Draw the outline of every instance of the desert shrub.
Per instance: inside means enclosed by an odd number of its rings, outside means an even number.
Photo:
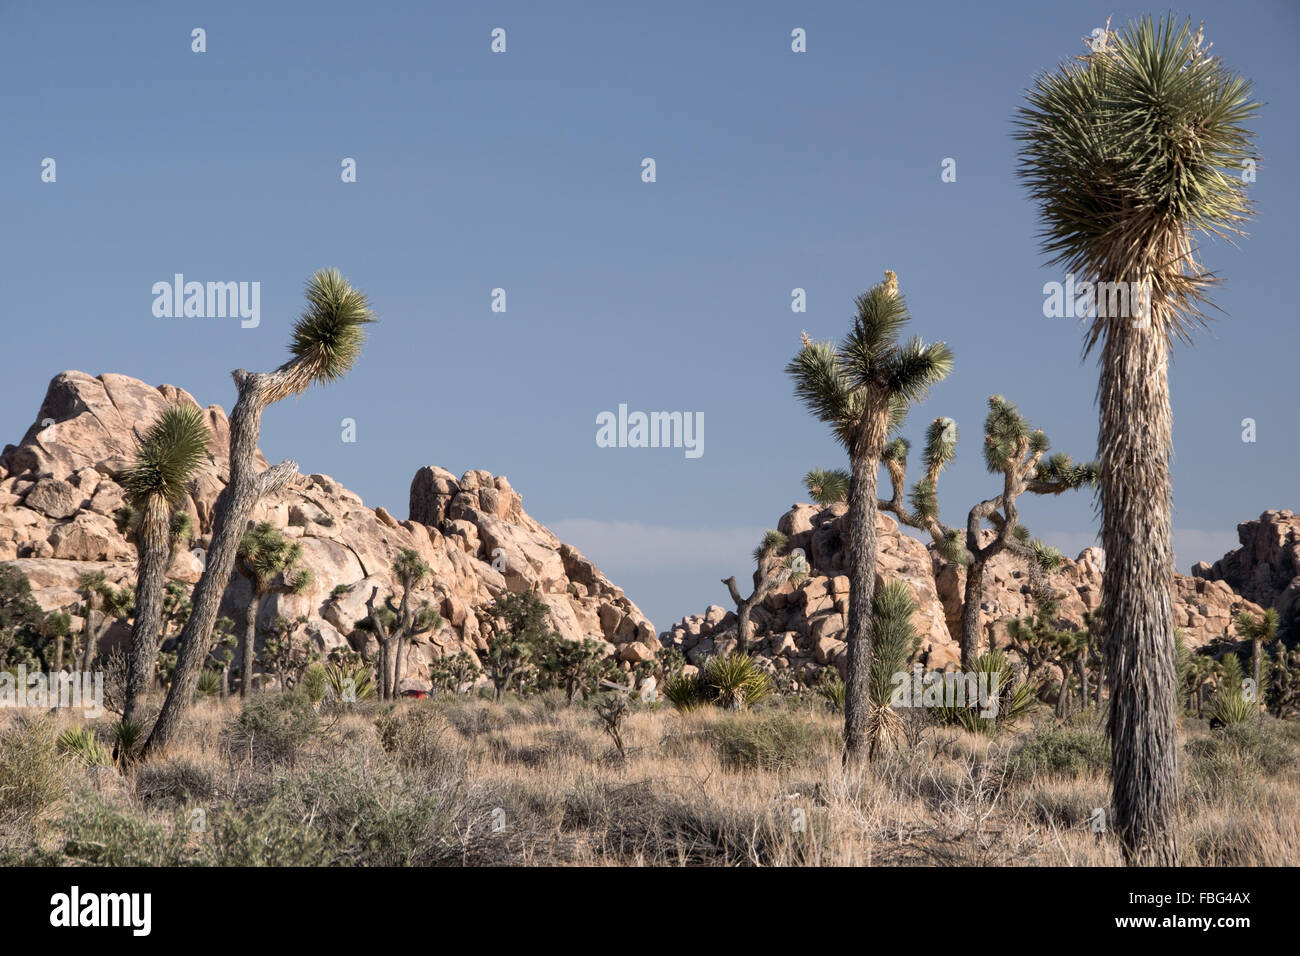
[[[1208,714],[1212,724],[1238,725],[1259,717],[1261,709],[1256,701],[1247,699],[1242,686],[1243,674],[1240,662],[1235,654],[1230,654],[1224,657],[1219,686],[1210,702]]]
[[[835,672],[827,670],[822,672],[821,678],[816,686],[817,693],[825,702],[827,709],[834,714],[844,714],[847,684]]]
[[[456,821],[465,808],[459,780],[448,780],[433,788],[416,785],[393,764],[348,759],[311,765],[302,771],[276,770],[272,778],[247,789],[235,803],[219,808],[209,816],[209,833],[204,841],[204,862],[219,865],[368,865],[379,866],[434,865],[455,862],[458,853]]]
[[[319,728],[319,717],[310,700],[299,688],[284,693],[255,695],[228,727],[224,738],[234,755],[247,754],[260,761],[293,763],[300,749],[313,739]]]
[[[55,738],[53,721],[47,716],[32,718],[23,716],[17,719],[13,725],[0,734],[0,836],[9,831],[16,834],[20,825],[27,822],[57,801],[65,792],[69,778],[68,762],[60,760]]]
[[[394,757],[399,766],[431,772],[437,775],[463,775],[468,767],[469,749],[451,732],[453,728],[445,716],[428,707],[402,707],[377,717],[375,724],[383,749]]]
[[[137,749],[144,739],[144,727],[140,722],[123,718],[112,724],[111,733],[114,744],[114,752],[120,761],[125,763],[131,761],[135,758]]]
[[[205,668],[200,672],[195,691],[196,698],[205,699],[220,695],[222,688],[222,672],[211,668]]]
[[[827,750],[838,746],[838,732],[799,714],[779,711],[771,711],[760,714],[737,715],[720,718],[708,730],[719,758],[728,769],[787,769],[825,756]]]
[[[192,761],[180,759],[169,759],[159,762],[153,762],[140,765],[135,774],[136,793],[147,807],[158,807],[168,809],[176,809],[196,803],[209,803],[218,797],[220,787],[219,778],[214,768]]]
[[[1017,746],[1007,758],[1007,769],[1018,779],[1028,779],[1038,775],[1052,775],[1072,778],[1105,774],[1109,768],[1110,756],[1109,745],[1104,735],[1087,729],[1041,729]]]
[[[47,865],[58,862],[111,867],[174,866],[186,863],[186,848],[189,832],[181,818],[170,824],[152,820],[135,810],[112,805],[99,796],[87,793],[81,796],[66,815],[59,819],[58,828],[62,838],[54,860],[45,861]]]
[[[980,655],[975,662],[975,673],[978,684],[994,693],[997,706],[996,716],[981,716],[982,707],[975,705],[947,705],[931,708],[936,720],[940,723],[961,727],[968,731],[994,737],[999,731],[1031,713],[1037,708],[1038,702],[1034,688],[1022,678],[1002,650],[993,650]]]
[[[464,738],[472,738],[497,730],[502,730],[508,727],[512,722],[503,710],[482,697],[468,697],[453,700],[440,711]]]
[[[1234,763],[1243,769],[1267,775],[1277,775],[1296,767],[1300,760],[1300,742],[1296,738],[1294,729],[1278,721],[1266,720],[1234,724],[1215,730],[1208,735],[1188,741],[1185,748],[1195,763],[1222,766],[1226,763]]]

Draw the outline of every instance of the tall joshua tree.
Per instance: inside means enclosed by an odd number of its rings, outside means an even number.
[[[1174,864],[1178,856],[1175,828],[1177,809],[1175,642],[1171,608],[1172,573],[1170,460],[1172,420],[1166,365],[1172,338],[1190,339],[1215,278],[1202,268],[1194,239],[1200,234],[1223,237],[1239,233],[1251,210],[1243,188],[1255,160],[1248,123],[1258,109],[1248,82],[1209,54],[1201,31],[1193,35],[1189,22],[1143,18],[1093,44],[1089,53],[1036,80],[1017,116],[1021,176],[1039,207],[1043,247],[1051,261],[1096,286],[1096,306],[1086,338],[1085,354],[1101,342],[1098,396],[1102,541],[1107,557],[1101,603],[1109,681],[1113,820],[1127,863]],[[1139,290],[1140,308],[1123,309],[1123,290]]]
[[[353,288],[337,270],[323,270],[315,274],[306,287],[307,307],[295,324],[290,345],[291,359],[272,372],[260,373],[240,369],[231,373],[239,393],[230,417],[230,480],[218,498],[204,572],[194,591],[192,612],[180,635],[177,666],[164,705],[142,752],[147,758],[164,750],[174,737],[192,701],[201,668],[210,650],[212,633],[223,594],[229,582],[239,544],[254,506],[260,499],[283,488],[297,473],[297,464],[289,459],[259,473],[255,468],[262,413],[269,405],[307,390],[314,383],[331,383],[343,377],[359,356],[365,338],[365,326],[376,320],[363,293]]]
[[[1032,562],[1035,570],[1049,570],[1060,557],[1031,538],[1019,520],[1018,499],[1024,494],[1055,495],[1096,484],[1097,463],[1078,464],[1065,452],[1043,457],[1051,445],[1041,429],[1034,429],[1013,404],[997,394],[989,399],[983,448],[986,470],[1003,478],[1000,493],[971,507],[964,530],[953,529],[940,522],[937,498],[938,483],[942,470],[953,460],[959,433],[954,419],[939,417],[928,427],[922,461],[926,471],[910,493],[910,508],[903,501],[909,443],[900,436],[887,445],[883,456],[891,479],[892,497],[878,506],[894,514],[901,523],[929,532],[941,557],[966,569],[962,611],[961,656],[963,670],[973,670],[979,651],[983,577],[988,562],[1006,550]],[[983,540],[985,523],[995,532],[991,540]]]
[[[848,655],[845,707],[845,759],[850,762],[869,755],[870,669],[872,634],[872,607],[876,576],[877,542],[877,472],[889,434],[901,425],[910,404],[922,399],[931,385],[945,378],[951,369],[952,355],[945,343],[924,344],[918,336],[900,344],[899,337],[909,317],[894,274],[886,271],[886,280],[857,298],[853,326],[838,348],[832,342],[813,342],[805,333],[801,352],[786,366],[798,397],[818,419],[830,425],[835,436],[847,450],[851,467],[848,517],[850,529],[850,597],[847,629]]]
[[[754,575],[754,588],[748,598],[741,596],[734,576],[722,580],[737,608],[737,653],[747,653],[753,630],[751,618],[753,609],[769,594],[787,581],[798,581],[807,574],[807,564],[796,554],[782,556],[780,552],[787,546],[787,536],[778,531],[768,530],[754,553],[757,569]]]
[[[299,567],[303,552],[301,543],[288,541],[270,522],[260,522],[242,536],[237,553],[236,570],[250,583],[251,595],[245,613],[238,654],[241,665],[241,698],[247,698],[252,691],[255,654],[257,617],[263,598],[273,591],[301,594],[314,578],[310,570]]]
[[[170,405],[139,441],[134,462],[122,480],[129,515],[133,517],[133,534],[138,554],[135,621],[127,659],[127,675],[123,720],[135,720],[149,688],[163,627],[166,572],[173,554],[174,532],[180,530],[176,507],[187,493],[191,478],[208,453],[209,437],[202,410],[195,405]]]

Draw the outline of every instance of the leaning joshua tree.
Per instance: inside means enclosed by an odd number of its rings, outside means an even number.
[[[293,358],[272,372],[258,373],[239,369],[232,373],[239,395],[230,417],[230,480],[218,498],[204,572],[194,591],[192,612],[180,636],[177,666],[163,707],[143,751],[147,757],[165,749],[179,729],[182,718],[191,705],[199,674],[210,649],[211,635],[221,601],[231,575],[238,547],[253,509],[260,499],[283,488],[297,473],[296,463],[289,459],[259,473],[255,468],[262,413],[269,405],[307,390],[312,384],[338,381],[353,366],[363,346],[365,325],[376,320],[362,292],[353,288],[337,270],[323,270],[314,275],[306,290],[308,305],[295,324],[290,348]]]
[[[894,514],[901,523],[929,532],[942,559],[965,568],[961,645],[962,668],[971,672],[979,652],[983,578],[988,561],[1007,550],[1047,571],[1042,562],[1053,562],[1060,557],[1031,539],[1019,519],[1018,499],[1025,493],[1055,495],[1096,484],[1097,463],[1078,464],[1064,452],[1044,458],[1050,443],[1041,429],[1033,429],[1015,406],[1000,395],[990,397],[984,437],[984,462],[989,473],[1001,476],[1003,485],[1000,493],[971,507],[964,532],[941,523],[936,495],[941,472],[954,458],[958,435],[955,420],[945,417],[934,420],[927,430],[922,459],[926,471],[910,493],[910,510],[904,502],[908,442],[897,437],[885,447],[884,460],[891,478],[892,497],[878,506]],[[991,528],[994,537],[984,541],[985,524]]]
[[[753,630],[751,617],[753,609],[770,593],[788,581],[800,581],[807,573],[807,563],[801,554],[780,555],[781,550],[787,546],[787,536],[778,531],[769,530],[754,553],[757,569],[754,576],[754,588],[748,598],[741,596],[734,576],[722,580],[737,608],[737,652],[741,654],[747,653]]]
[[[1177,813],[1175,642],[1171,606],[1172,575],[1170,458],[1172,422],[1167,367],[1172,338],[1189,339],[1215,278],[1200,266],[1195,240],[1199,234],[1222,237],[1238,234],[1251,209],[1244,188],[1255,162],[1248,123],[1258,108],[1248,82],[1210,55],[1201,33],[1167,19],[1143,18],[1117,34],[1100,35],[1087,54],[1037,79],[1017,117],[1021,175],[1039,208],[1043,246],[1051,261],[1096,286],[1096,304],[1084,351],[1102,343],[1098,389],[1101,535],[1107,558],[1101,602],[1109,680],[1113,823],[1129,864],[1173,864],[1178,858],[1175,824]],[[1144,304],[1124,310],[1125,289]]]
[[[876,576],[877,544],[877,472],[890,432],[901,426],[909,405],[923,398],[931,385],[948,376],[953,355],[943,342],[926,345],[917,336],[902,344],[897,341],[909,317],[894,274],[886,271],[886,280],[857,298],[853,327],[838,348],[831,342],[815,343],[805,333],[803,348],[785,369],[794,378],[796,395],[818,419],[828,424],[849,455],[852,472],[848,499],[850,595],[847,629],[848,657],[845,703],[845,760],[852,761],[868,756],[870,707],[869,673],[872,637],[872,606]]]
[[[122,523],[130,526],[138,555],[134,626],[127,659],[127,674],[123,720],[137,720],[153,677],[156,658],[163,629],[166,576],[178,527],[188,523],[178,519],[177,507],[186,494],[195,472],[209,452],[209,435],[202,410],[194,405],[170,404],[139,441],[135,460],[122,479],[127,505],[120,517]]]
[[[238,547],[235,568],[250,584],[251,596],[247,605],[240,640],[238,657],[241,663],[241,698],[246,698],[252,693],[257,620],[263,597],[273,591],[300,594],[311,584],[313,577],[311,570],[299,567],[303,552],[301,543],[288,541],[270,522],[260,522],[244,534]]]

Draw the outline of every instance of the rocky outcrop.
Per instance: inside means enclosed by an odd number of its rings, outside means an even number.
[[[1294,631],[1300,620],[1300,517],[1288,510],[1268,510],[1257,519],[1239,524],[1237,530],[1241,546],[1211,565],[1203,561],[1192,568],[1192,576],[1208,582],[1221,582],[1255,603],[1267,608],[1277,608],[1283,630]]]
[[[653,627],[636,606],[586,558],[530,517],[505,477],[472,470],[459,477],[433,466],[420,469],[411,485],[410,520],[398,521],[386,509],[366,507],[361,498],[324,474],[299,475],[285,489],[259,503],[252,520],[270,522],[303,546],[304,565],[314,573],[311,586],[302,594],[274,594],[263,599],[258,622],[267,626],[277,617],[308,618],[303,631],[323,653],[344,643],[373,654],[374,638],[355,628],[373,586],[392,592],[391,563],[400,549],[415,549],[434,572],[414,598],[429,601],[444,620],[440,630],[416,638],[405,677],[419,684],[433,659],[462,650],[480,653],[489,648],[493,626],[484,609],[501,593],[532,591],[547,605],[552,626],[566,639],[595,638],[624,661],[635,660],[657,645]],[[77,603],[77,578],[87,570],[103,570],[111,584],[134,584],[135,549],[117,530],[114,516],[124,499],[118,480],[132,459],[135,432],[154,420],[169,401],[198,405],[188,393],[172,386],[153,387],[124,375],[91,376],[70,370],[52,381],[35,423],[17,446],[6,446],[0,456],[0,561],[11,561],[29,576],[36,600],[48,610]],[[204,409],[213,444],[182,506],[194,520],[198,535],[191,550],[177,553],[168,576],[191,585],[197,581],[211,532],[216,499],[228,479],[229,426],[224,411],[216,405]],[[234,574],[221,611],[238,621],[250,597],[247,582]]]
[[[847,506],[841,503],[824,508],[797,503],[777,523],[792,548],[803,549],[811,574],[797,586],[788,583],[754,610],[755,640],[751,650],[772,671],[789,671],[796,682],[812,682],[823,667],[834,666],[844,675],[849,582],[846,547]],[[901,530],[891,515],[878,515],[878,581],[903,580],[919,607],[912,621],[922,640],[917,660],[928,668],[947,669],[958,666],[965,571],[940,560],[931,547]],[[1258,613],[1261,609],[1223,582],[1175,574],[1173,590],[1175,625],[1182,628],[1187,645],[1197,648],[1221,636],[1236,638],[1233,617],[1242,610]],[[1033,614],[1029,575],[1021,560],[1005,552],[987,564],[979,616],[983,646],[1009,647],[1007,628],[1009,621]],[[1100,548],[1090,547],[1046,577],[1061,599],[1058,626],[1082,628],[1084,613],[1098,607],[1106,556]],[[736,613],[716,604],[702,613],[686,617],[660,636],[661,645],[680,649],[692,664],[736,646]]]

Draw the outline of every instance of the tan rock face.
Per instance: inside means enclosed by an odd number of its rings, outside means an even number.
[[[429,662],[462,649],[485,652],[493,635],[481,625],[482,610],[504,591],[534,591],[549,607],[551,624],[565,639],[601,639],[626,662],[647,659],[658,645],[653,627],[636,606],[587,559],[525,513],[521,498],[504,477],[473,470],[459,478],[433,465],[418,471],[411,485],[411,520],[399,521],[384,508],[367,509],[358,496],[324,474],[300,476],[281,492],[259,503],[252,519],[269,521],[303,546],[303,566],[313,572],[313,582],[303,595],[271,595],[262,600],[258,622],[265,627],[277,616],[308,618],[303,631],[323,652],[346,642],[368,654],[375,651],[374,639],[355,628],[373,587],[392,594],[391,563],[401,549],[415,549],[433,570],[428,582],[412,596],[441,612],[444,628],[415,642],[405,677],[423,680]],[[6,446],[0,457],[0,560],[15,560],[31,579],[35,597],[48,610],[78,602],[76,579],[87,570],[104,569],[113,584],[134,583],[135,548],[118,534],[112,516],[124,499],[117,479],[133,457],[134,430],[155,420],[171,400],[198,406],[190,394],[172,386],[153,387],[125,376],[65,372],[53,379],[35,422],[18,446]],[[228,477],[229,424],[221,407],[206,408],[213,452],[198,473],[184,507],[196,520],[196,553],[207,547],[217,498]],[[193,585],[203,568],[200,555],[184,549],[173,556],[168,577]],[[246,580],[234,574],[220,612],[240,621],[251,595]]]
[[[1194,578],[1226,583],[1230,588],[1256,604],[1266,608],[1277,608],[1283,630],[1293,629],[1300,620],[1300,516],[1288,510],[1271,510],[1265,512],[1256,520],[1244,522],[1237,527],[1241,547],[1227,554],[1213,565],[1199,564],[1191,569]]]

